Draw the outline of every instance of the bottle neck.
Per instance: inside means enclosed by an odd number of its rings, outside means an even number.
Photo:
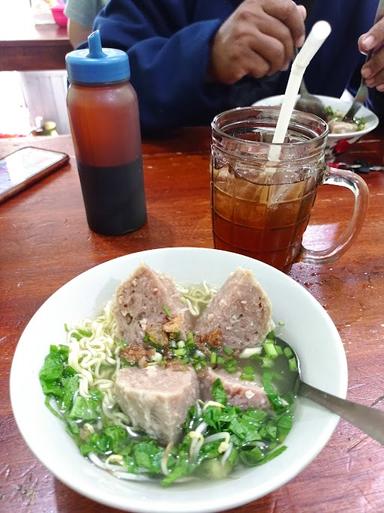
[[[85,82],[73,81],[69,83],[69,86],[74,85],[82,87],[93,87],[97,88],[104,87],[109,87],[118,86],[126,83],[130,83],[128,79],[122,79],[124,80],[110,82],[106,82],[94,83]]]

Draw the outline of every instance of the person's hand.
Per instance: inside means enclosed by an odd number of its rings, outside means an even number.
[[[289,64],[293,57],[295,48],[303,45],[305,34],[304,20],[307,15],[304,6],[298,6],[291,0],[244,0],[226,21],[221,25],[214,38],[211,51],[210,78],[216,81],[226,84],[233,84],[247,75],[259,78],[288,68]]]
[[[362,66],[361,73],[368,87],[376,88],[379,92],[384,92],[384,18],[381,18],[368,32],[360,36],[358,43],[358,45],[360,52],[365,54],[372,52],[369,60]]]

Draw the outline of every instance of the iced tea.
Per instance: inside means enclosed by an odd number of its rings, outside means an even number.
[[[217,115],[212,123],[211,172],[211,199],[214,243],[216,248],[237,252],[263,261],[287,272],[294,261],[300,260],[304,262],[320,264],[333,262],[349,247],[362,225],[367,207],[368,190],[364,181],[355,174],[344,170],[327,168],[325,161],[325,152],[328,130],[327,123],[313,114],[293,111],[284,143],[273,145],[273,136],[279,114],[279,108],[251,106],[232,109]],[[323,183],[345,187],[354,193],[354,206],[350,223],[326,249],[318,250],[302,247],[302,238],[309,221],[318,186]]]
[[[212,211],[214,242],[216,248],[241,253],[263,261],[283,270],[287,270],[300,252],[302,237],[309,221],[311,209],[316,196],[317,180],[314,176],[309,176],[305,180],[292,183],[266,184],[248,181],[228,166],[219,170],[212,170],[215,175],[212,186]],[[283,197],[279,199],[280,191],[284,191]]]

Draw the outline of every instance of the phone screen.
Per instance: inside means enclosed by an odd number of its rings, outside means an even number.
[[[12,191],[16,192],[52,171],[68,160],[68,156],[64,153],[33,147],[24,147],[0,159],[0,198],[11,195]]]

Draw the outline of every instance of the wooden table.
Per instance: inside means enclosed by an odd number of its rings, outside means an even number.
[[[65,69],[65,55],[73,49],[70,44],[66,28],[60,27],[53,23],[48,24],[34,25],[31,19],[30,23],[20,20],[20,22],[14,21],[13,25],[7,24],[5,19],[0,20],[0,71],[33,71]]]
[[[0,395],[0,511],[24,513],[112,513],[112,509],[97,504],[79,495],[56,480],[33,456],[22,439],[14,422],[8,396],[8,380],[12,357],[18,338],[32,315],[51,293],[82,271],[107,260],[131,252],[165,246],[212,246],[209,192],[208,159],[209,146],[207,130],[189,129],[168,138],[145,143],[143,147],[148,210],[148,224],[132,234],[119,237],[100,236],[89,231],[86,222],[70,137],[35,139],[34,144],[70,152],[71,164],[0,206],[0,312],[1,322]],[[292,277],[305,286],[329,312],[337,326],[344,342],[349,364],[349,398],[367,405],[383,406],[384,380],[384,172],[365,175],[371,194],[369,210],[363,230],[351,249],[337,263],[323,267],[295,264],[291,272]],[[384,449],[353,427],[342,421],[325,449],[301,474],[279,490],[256,502],[233,510],[238,513],[379,513],[384,511]],[[335,219],[346,220],[352,203],[351,197],[338,188],[322,187],[319,194],[306,242],[319,245],[326,240]],[[354,147],[355,154],[383,164],[383,132],[378,132]],[[0,146],[0,156],[27,141],[3,141]]]
[[[38,71],[65,68],[65,55],[73,49],[68,39],[67,30],[52,23],[45,25],[35,25],[34,29],[28,34],[16,36],[14,39],[8,38],[2,38],[0,33],[0,71]]]

